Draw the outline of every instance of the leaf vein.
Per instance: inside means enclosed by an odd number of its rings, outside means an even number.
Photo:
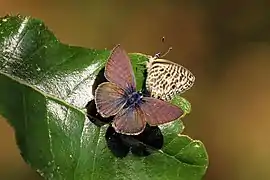
[[[22,41],[29,30],[24,30],[25,28],[26,27],[22,25],[20,26],[24,28],[20,30],[17,31],[19,31],[17,35],[16,33],[13,37],[8,38],[8,41],[11,43],[8,47],[12,47],[13,46],[12,50],[10,50],[12,51],[8,53],[8,57],[6,58],[8,58],[4,64],[3,62],[3,67],[5,67],[5,66],[11,59],[15,54],[15,52],[19,46],[19,45]],[[15,43],[16,44],[11,44],[13,43],[14,43],[13,39],[15,39]],[[26,17],[25,21],[27,22],[28,20]],[[19,35],[19,39],[18,37]]]
[[[47,107],[46,110],[46,119],[48,127],[47,126],[48,132],[48,136],[49,144],[49,148],[52,158],[53,167],[54,169],[56,165],[54,159],[55,161],[55,156],[53,151],[52,138],[51,131],[49,127],[49,123],[50,124],[48,116],[50,116],[48,114]],[[45,98],[47,102],[47,98],[45,96]]]
[[[96,146],[94,151],[93,160],[92,172],[90,173],[92,173],[91,176],[91,180],[95,179],[94,178],[94,176],[95,172],[94,174],[96,163],[96,157],[97,151],[100,141],[100,129],[96,129],[98,130],[97,139],[97,141]]]
[[[84,124],[80,137],[80,146],[79,144],[80,148],[80,149],[76,163],[76,165],[74,169],[73,179],[76,179],[76,177],[75,177],[77,169],[78,169],[79,163],[81,157],[83,146],[82,147],[83,143],[84,131],[85,133],[87,126],[87,122],[86,124],[87,119],[86,118]]]
[[[165,145],[167,146],[162,147],[165,149],[166,148],[173,142],[178,138],[176,137],[175,137],[167,144]]]
[[[176,155],[171,155],[167,153],[165,153],[161,150],[158,151],[158,152],[176,161],[181,164],[188,166],[199,167],[205,167],[203,165],[199,165],[189,164],[186,163],[181,161],[174,156]]]

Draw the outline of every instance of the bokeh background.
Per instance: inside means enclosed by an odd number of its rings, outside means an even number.
[[[170,45],[174,48],[165,58],[183,65],[192,71],[197,79],[194,87],[184,95],[192,104],[192,113],[183,119],[186,126],[184,133],[195,139],[203,141],[209,153],[210,164],[204,180],[270,180],[270,49],[270,1],[256,0],[245,1],[237,0],[202,1],[198,0],[136,1],[101,1],[81,0],[75,1],[69,0],[47,1],[27,0],[1,0],[0,15],[15,14],[29,15],[43,20],[61,41],[73,45],[94,48],[110,48],[119,43],[129,52],[139,52],[152,55],[159,51],[165,51]],[[27,166],[20,156],[19,151],[16,146],[12,128],[0,116],[0,179],[7,180],[42,180],[39,176]],[[165,44],[161,43],[161,36],[166,36]]]

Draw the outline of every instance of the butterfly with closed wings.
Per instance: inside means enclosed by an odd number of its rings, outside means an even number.
[[[128,135],[139,135],[145,128],[147,122],[150,126],[154,126],[170,122],[179,118],[184,112],[180,108],[165,101],[150,97],[144,97],[141,93],[136,91],[136,82],[130,59],[125,51],[118,44],[112,51],[105,66],[105,70],[104,75],[109,82],[100,83],[95,92],[95,100],[97,111],[102,117],[107,117],[114,116],[112,125],[116,132]]]
[[[164,56],[170,51],[170,49],[162,56],[159,53],[154,56],[149,58],[149,62],[147,64],[147,70],[146,89],[148,90],[152,97],[158,98],[163,100],[170,101],[175,95],[183,93],[192,87],[195,81],[195,77],[189,70],[182,66],[169,60],[161,59],[160,58]]]

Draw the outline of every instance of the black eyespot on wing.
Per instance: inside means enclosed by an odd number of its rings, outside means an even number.
[[[166,88],[166,84],[163,84],[162,89],[165,89]]]

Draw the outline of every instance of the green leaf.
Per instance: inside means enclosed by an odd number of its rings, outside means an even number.
[[[202,178],[206,171],[208,164],[208,158],[205,148],[201,142],[184,135],[176,135],[184,129],[181,121],[177,121],[161,126],[164,137],[164,146],[161,150],[153,152],[149,157],[138,157],[131,155],[121,159],[114,157],[107,147],[104,135],[108,126],[98,127],[88,121],[84,107],[93,98],[92,91],[92,86],[97,75],[104,65],[109,55],[110,50],[100,50],[77,47],[61,44],[40,20],[28,17],[14,16],[0,18],[0,114],[5,117],[14,129],[18,146],[25,161],[46,179],[87,180],[120,180],[145,180],[149,179],[154,180],[165,179],[176,180],[198,180]],[[138,89],[141,89],[145,77],[143,73],[146,67],[141,64],[147,60],[146,56],[138,54],[130,54],[135,73]]]
[[[177,106],[183,110],[184,111],[184,115],[181,116],[183,117],[181,117],[182,119],[185,115],[190,113],[191,111],[191,105],[189,101],[179,95],[176,95],[171,101],[171,103]]]

